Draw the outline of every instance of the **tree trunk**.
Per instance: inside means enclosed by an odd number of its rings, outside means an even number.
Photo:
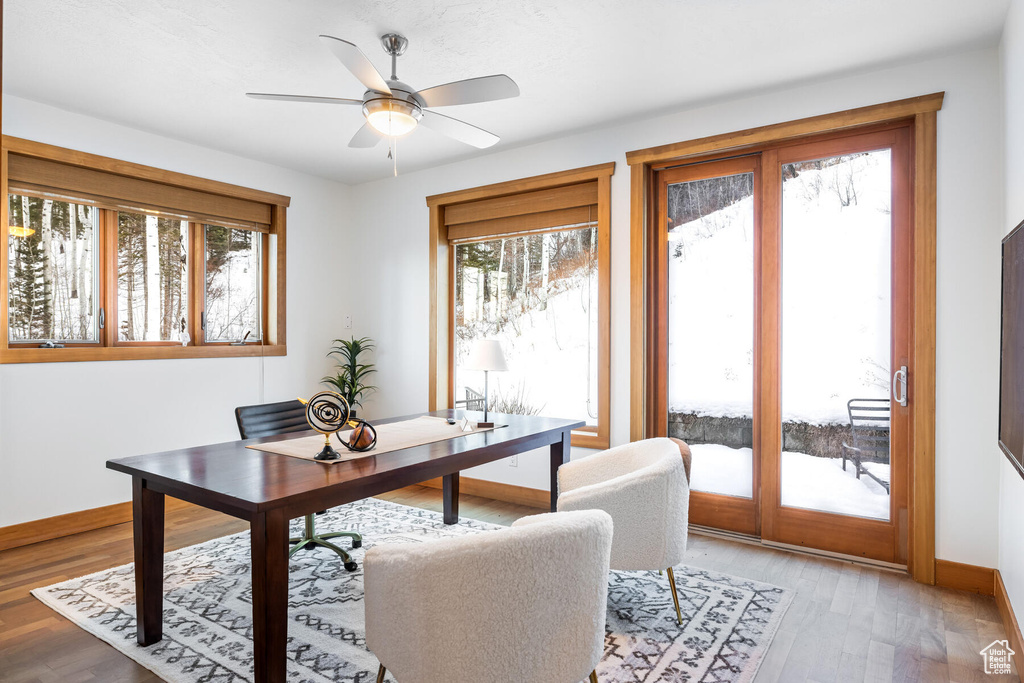
[[[53,336],[54,325],[55,297],[56,286],[54,275],[54,256],[52,248],[52,218],[53,200],[44,200],[42,211],[42,243],[45,255],[44,268],[44,291],[46,291],[46,302],[44,306],[44,318],[47,317],[44,336],[49,339]],[[45,316],[48,310],[50,316]]]
[[[547,304],[547,295],[550,263],[549,244],[549,235],[542,235],[541,238],[542,247],[541,252],[541,265],[542,285],[540,295],[541,301],[540,310],[546,310]]]
[[[160,321],[160,302],[159,295],[160,269],[158,227],[158,217],[147,214],[146,219],[145,241],[146,275],[145,279],[146,313],[146,321],[143,339],[155,341],[159,339]]]
[[[530,244],[529,237],[523,237],[523,271],[522,286],[524,294],[528,295],[529,291],[530,265]]]
[[[180,252],[179,247],[176,257],[175,266],[179,274],[179,291],[178,306],[175,317],[175,325],[174,332],[178,332],[182,331],[182,323],[185,317],[185,307],[188,300],[188,291],[187,287],[189,282],[187,272],[188,262],[181,260],[183,256]],[[185,245],[185,254],[188,254],[189,234],[189,222],[184,220],[180,222],[179,231],[181,239],[178,245]],[[194,285],[201,287],[201,283],[198,282]]]
[[[26,283],[26,294],[30,299],[30,303],[26,306],[27,314],[25,317],[25,339],[32,339],[32,330],[36,312],[37,302],[37,298],[35,295],[37,284],[33,278],[32,282]],[[30,201],[27,196],[21,195],[22,227],[30,227],[31,220]]]
[[[78,219],[83,227],[88,226],[90,229],[76,261],[75,270],[77,277],[75,285],[79,300],[79,306],[80,324],[84,335],[91,337],[91,332],[88,328],[88,320],[93,310],[93,303],[92,286],[87,289],[85,276],[87,268],[91,271],[91,245],[95,237],[95,226],[91,224],[92,210],[85,206],[78,206]]]
[[[496,287],[497,295],[495,303],[495,320],[499,319],[501,312],[501,286],[502,282],[501,278],[504,266],[505,250],[505,244],[506,240],[503,238],[500,242],[500,248],[499,263],[497,273],[497,280]]]

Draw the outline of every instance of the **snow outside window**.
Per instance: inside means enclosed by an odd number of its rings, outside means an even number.
[[[456,408],[483,409],[484,373],[462,370],[475,339],[498,339],[502,344],[510,370],[506,373],[490,373],[490,409],[498,413],[527,414],[579,419],[596,426],[598,414],[598,230],[594,224],[556,231],[512,236],[455,245],[455,400]]]
[[[205,242],[205,339],[212,342],[237,341],[244,338],[249,342],[260,340],[261,273],[260,234],[247,230],[204,224]]]

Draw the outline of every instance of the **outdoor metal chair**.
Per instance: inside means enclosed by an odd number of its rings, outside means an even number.
[[[455,407],[463,406],[467,410],[475,410],[482,411],[484,408],[484,395],[468,387],[465,388],[466,396],[465,400],[459,400],[455,401]]]
[[[280,402],[239,407],[235,410],[236,421],[241,438],[246,439],[309,430],[310,428],[305,415],[305,407],[298,399]],[[343,531],[324,534],[317,534],[315,527],[315,514],[306,514],[303,536],[289,539],[289,543],[295,546],[289,550],[289,558],[301,549],[312,549],[318,546],[326,547],[339,555],[342,559],[346,570],[355,571],[358,565],[345,550],[326,539],[341,537],[351,537],[353,549],[362,546],[362,538],[359,533],[351,531]]]
[[[851,429],[851,445],[843,441],[842,448],[843,470],[846,471],[846,463],[848,459],[855,465],[855,474],[858,479],[864,474],[883,486],[888,493],[890,486],[890,428],[891,408],[890,399],[851,399],[847,403]]]

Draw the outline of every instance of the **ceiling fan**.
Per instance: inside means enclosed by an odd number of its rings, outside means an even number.
[[[375,146],[383,136],[394,137],[405,135],[421,124],[459,141],[480,148],[490,147],[499,141],[499,136],[465,122],[431,111],[427,108],[477,103],[515,97],[520,94],[517,84],[506,75],[494,75],[457,81],[417,91],[397,79],[396,68],[397,57],[405,53],[409,41],[399,34],[389,33],[380,37],[383,48],[391,57],[391,77],[386,81],[360,49],[352,43],[327,35],[318,36],[347,69],[367,88],[361,99],[263,93],[246,93],[248,97],[265,100],[345,105],[360,105],[366,121],[349,142],[349,148],[367,148]]]

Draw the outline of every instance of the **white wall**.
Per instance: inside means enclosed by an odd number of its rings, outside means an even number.
[[[287,276],[288,356],[263,359],[242,358],[0,365],[0,527],[131,499],[130,477],[104,469],[106,459],[238,438],[232,410],[239,405],[312,394],[331,365],[324,357],[332,339],[343,334],[336,311],[344,294],[344,235],[349,228],[349,189],[344,185],[142,132],[6,95],[3,108],[3,133],[286,195],[293,199],[288,214]],[[338,299],[314,304],[308,295],[336,292]]]
[[[612,442],[627,442],[629,427],[629,177],[625,151],[946,90],[938,131],[938,258],[937,553],[940,558],[987,566],[996,562],[998,463],[990,446],[996,419],[998,324],[998,260],[987,237],[1002,215],[1001,131],[998,51],[987,49],[712,104],[672,114],[493,153],[463,162],[355,187],[353,197],[353,245],[361,256],[354,274],[361,296],[346,303],[345,312],[354,315],[356,332],[377,338],[380,392],[366,406],[370,415],[411,413],[427,407],[428,291],[427,195],[610,161],[618,163],[612,182]],[[501,462],[476,469],[471,476],[546,489],[546,466],[542,453],[524,457],[516,470]]]
[[[128,478],[102,469],[107,458],[236,438],[230,410],[236,405],[310,393],[331,364],[322,357],[331,338],[351,332],[376,338],[379,393],[365,406],[370,417],[417,412],[427,407],[428,253],[426,195],[609,161],[619,163],[612,182],[612,442],[629,439],[629,179],[624,154],[629,150],[945,90],[946,102],[939,115],[937,501],[937,554],[940,558],[986,566],[1000,565],[1018,600],[1024,599],[1024,572],[1018,577],[1008,565],[1019,548],[1024,487],[992,447],[997,411],[999,263],[991,226],[1004,224],[1000,53],[992,48],[710,104],[678,113],[500,151],[463,162],[352,188],[11,97],[4,98],[4,133],[290,195],[288,276],[289,355],[265,360],[261,397],[260,361],[251,359],[181,360],[0,366],[0,527],[129,499]],[[1009,126],[1011,111],[1021,112],[1021,47],[1020,10],[1001,48],[1010,148],[1024,151],[1021,129]],[[530,454],[514,469],[496,462],[470,475],[543,489],[548,485],[544,455]],[[302,294],[318,284],[341,291],[327,315],[318,314]],[[1007,187],[1020,187],[1020,170],[1011,168],[1007,156]],[[354,316],[354,330],[341,330],[338,322],[344,313]],[[1005,208],[1010,217],[1024,215],[1021,203]],[[1002,519],[1002,546],[997,544],[997,522]]]
[[[1024,153],[1024,125],[1021,121],[1021,113],[1024,109],[1024,7],[1019,1],[1011,4],[1000,49],[1004,97],[1003,110],[1005,137],[1005,213],[996,236],[999,240],[1024,218],[1024,170],[1019,161]],[[1016,614],[1024,616],[1024,518],[1024,481],[998,448],[993,447],[994,455],[1000,461],[999,537],[998,567]],[[999,253],[999,241],[992,239],[989,247],[994,253]]]

